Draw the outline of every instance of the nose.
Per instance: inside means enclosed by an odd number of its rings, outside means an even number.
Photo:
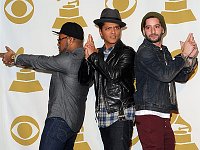
[[[151,29],[151,33],[155,33],[155,28],[153,26]]]
[[[116,28],[114,27],[112,27],[111,31],[112,33],[116,33]]]

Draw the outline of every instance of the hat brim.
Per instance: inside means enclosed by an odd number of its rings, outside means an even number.
[[[106,22],[116,23],[117,24],[121,26],[119,27],[125,27],[126,25],[126,23],[122,22],[123,21],[112,19],[108,19],[105,18],[101,19],[97,19],[93,21],[95,24],[99,26],[100,25]]]

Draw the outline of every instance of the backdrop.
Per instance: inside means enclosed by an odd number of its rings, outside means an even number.
[[[138,46],[142,43],[143,39],[140,29],[141,18],[149,11],[156,11],[162,13],[166,20],[168,33],[163,42],[167,45],[173,56],[180,52],[180,40],[185,40],[189,32],[193,32],[197,42],[200,47],[200,11],[200,0],[73,0],[0,0],[0,52],[5,52],[5,45],[9,46],[18,53],[53,55],[58,54],[57,43],[57,37],[52,32],[52,30],[59,31],[62,24],[68,21],[78,22],[84,28],[85,34],[85,39],[87,39],[88,34],[92,34],[96,47],[102,46],[103,42],[99,35],[98,28],[94,25],[93,20],[99,18],[102,10],[107,7],[116,8],[120,11],[123,21],[127,23],[127,27],[123,32],[122,39],[124,43],[132,47],[137,51]],[[44,125],[47,112],[48,94],[50,74],[41,73],[15,67],[6,67],[0,60],[0,150],[37,150]],[[185,150],[197,150],[200,145],[200,120],[198,116],[200,112],[199,108],[200,104],[199,100],[200,96],[199,88],[200,80],[200,75],[197,68],[194,74],[186,84],[177,84],[177,91],[180,114],[172,116],[172,125],[176,138],[176,149]],[[86,114],[83,126],[77,138],[75,145],[75,150],[102,150],[103,147],[95,118],[94,107],[95,100],[93,86],[89,93],[87,103]],[[134,131],[131,149],[142,150],[135,127],[134,126]]]

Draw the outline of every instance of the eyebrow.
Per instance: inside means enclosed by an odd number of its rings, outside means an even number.
[[[145,25],[145,27],[148,26],[154,26],[158,25],[161,26],[160,22],[159,24],[152,25],[148,24],[150,25]]]

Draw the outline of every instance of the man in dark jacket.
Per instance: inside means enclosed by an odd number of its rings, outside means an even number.
[[[136,88],[137,90],[135,94],[136,116],[136,124],[138,133],[142,146],[144,150],[174,150],[175,146],[175,140],[173,132],[171,127],[170,120],[170,116],[172,111],[178,111],[176,97],[175,82],[186,82],[191,75],[195,67],[196,62],[197,62],[196,58],[198,54],[198,50],[192,34],[190,34],[185,42],[181,44],[182,53],[173,59],[171,55],[166,46],[162,45],[162,40],[166,32],[166,26],[164,18],[162,15],[156,12],[149,12],[143,17],[141,25],[141,30],[145,38],[143,42],[140,46],[137,52],[136,57],[135,66],[136,64]]]
[[[134,110],[134,101],[133,99],[134,87],[133,83],[134,79],[134,61],[135,51],[131,47],[124,45],[120,39],[121,37],[122,28],[127,25],[121,21],[120,13],[115,9],[106,8],[102,11],[100,19],[93,20],[94,22],[99,28],[100,37],[104,40],[104,44],[102,48],[96,49],[91,35],[89,35],[87,43],[85,45],[85,57],[89,66],[90,75],[93,74],[91,78],[94,82],[95,91],[96,97],[96,115],[98,120],[98,124],[100,131],[105,150],[129,150],[131,142],[133,128]]]
[[[74,143],[77,135],[83,123],[85,112],[85,104],[89,88],[89,86],[85,85],[81,85],[78,81],[78,74],[81,63],[84,58],[84,53],[83,44],[84,34],[83,30],[81,26],[75,23],[71,22],[67,22],[61,28],[60,32],[56,32],[59,36],[58,42],[59,54],[55,56],[34,55],[30,55],[24,54],[17,55],[10,48],[6,47],[7,51],[3,56],[3,62],[8,65],[12,64],[18,66],[27,67],[38,70],[52,73],[51,82],[50,84],[49,95],[48,112],[47,117],[42,135],[39,150],[73,150]]]

